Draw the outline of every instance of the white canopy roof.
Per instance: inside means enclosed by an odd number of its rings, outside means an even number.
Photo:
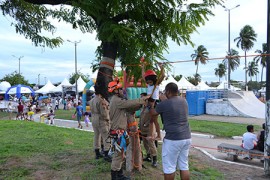
[[[168,76],[168,78],[163,80],[159,87],[160,87],[161,92],[162,91],[165,90],[166,85],[171,82],[178,84],[176,83],[178,83],[172,76]]]
[[[67,79],[68,78],[64,78],[64,80],[56,87],[49,92],[62,92],[62,86],[72,86]]]
[[[48,80],[46,84],[47,85],[45,85],[41,88],[38,90],[34,92],[36,93],[47,94],[48,93],[53,89],[56,87],[50,82],[52,81]]]
[[[215,89],[228,89],[228,82],[226,81],[222,81],[218,87]],[[230,85],[230,90],[235,90],[233,91],[240,90],[242,89],[235,87],[232,85]]]
[[[78,92],[82,92],[83,91],[86,84],[86,82],[80,77],[82,76],[80,76],[77,81],[77,88]],[[76,81],[73,85],[75,86],[76,85]]]
[[[196,89],[196,88],[193,84],[186,80],[186,79],[183,75],[182,78],[177,83],[179,89],[188,89],[188,90],[192,89]]]
[[[10,83],[6,81],[2,81],[0,84],[0,91],[4,91],[5,92],[9,87],[10,89],[11,85]]]
[[[211,89],[213,88],[209,86],[203,81],[202,81],[195,87],[199,90],[206,90]]]

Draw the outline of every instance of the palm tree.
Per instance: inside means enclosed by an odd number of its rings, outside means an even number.
[[[229,63],[230,69],[228,69],[228,83],[230,83],[230,79],[231,71],[233,71],[237,69],[238,66],[239,68],[240,63],[240,59],[239,52],[233,49],[231,49],[230,52],[227,52],[227,56],[226,57],[223,61],[223,63],[227,69],[228,67],[228,61]]]
[[[259,53],[261,55],[257,55],[259,56],[254,57],[254,62],[255,60],[257,64],[260,63],[262,67],[261,74],[261,79],[260,88],[262,88],[263,71],[263,70],[266,66],[267,65],[266,62],[266,56],[263,54],[267,54],[267,45],[268,44],[264,43],[262,45],[262,50],[256,50],[255,53]]]
[[[198,70],[199,62],[202,64],[206,64],[206,62],[208,58],[209,53],[208,53],[206,48],[202,45],[200,45],[195,51],[194,49],[195,53],[193,54],[191,54],[192,61],[193,60],[195,60],[195,65],[197,65],[196,72],[195,74],[198,74]]]
[[[198,84],[201,80],[201,76],[199,74],[195,74],[192,76],[187,77],[187,80],[191,83],[196,86],[197,84],[198,86]]]
[[[239,37],[235,38],[234,41],[235,42],[237,42],[237,46],[238,48],[240,47],[245,53],[245,70],[247,69],[247,63],[246,56],[246,52],[250,50],[254,45],[254,43],[256,40],[257,35],[253,29],[250,25],[247,25],[243,27],[240,32]],[[247,91],[247,71],[245,71],[245,81],[246,89]]]
[[[254,60],[251,62],[250,61],[246,70],[247,73],[250,78],[251,82],[252,81],[252,77],[256,75],[258,72],[259,74],[258,65]]]
[[[220,77],[221,79],[224,75],[225,77],[226,72],[226,68],[224,64],[223,63],[219,63],[218,66],[218,68],[215,68],[215,75],[219,77],[219,84],[220,82]]]

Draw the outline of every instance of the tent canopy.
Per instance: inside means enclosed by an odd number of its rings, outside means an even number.
[[[226,81],[222,81],[218,87],[215,89],[228,89],[228,82]],[[233,91],[242,90],[239,88],[235,87],[232,85],[230,85],[230,90],[235,90]]]
[[[209,86],[203,81],[202,81],[195,87],[199,90],[204,90],[213,89],[213,88]]]
[[[48,94],[51,90],[55,88],[55,87],[51,82],[49,79],[46,84],[47,85],[45,85],[40,89],[34,92],[37,93],[44,94]]]
[[[165,90],[166,85],[171,82],[175,83],[175,84],[179,83],[171,76],[167,77],[169,78],[163,80],[159,87],[160,87],[161,92],[162,91]]]
[[[11,84],[10,83],[6,81],[2,81],[0,84],[0,91],[2,91],[6,92],[7,89],[11,87]]]
[[[30,87],[25,85],[17,84],[19,85],[10,86],[12,87],[8,88],[5,94],[5,99],[8,100],[9,96],[9,94],[15,94],[17,98],[19,98],[23,95],[21,94],[31,94],[33,97],[35,94],[34,90]]]
[[[83,91],[85,86],[86,86],[86,82],[80,77],[82,76],[80,76],[77,81],[77,88],[78,92],[82,92]],[[72,85],[76,86],[76,82]]]
[[[72,86],[67,79],[68,78],[64,78],[64,79],[57,87],[53,88],[50,92],[62,92],[62,86]]]
[[[194,85],[188,81],[187,80],[183,75],[182,78],[177,83],[179,89],[189,89],[187,90],[192,89],[196,89]]]

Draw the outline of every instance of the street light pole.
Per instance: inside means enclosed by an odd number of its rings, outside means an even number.
[[[38,87],[40,84],[40,74],[38,74]]]
[[[73,41],[75,42],[68,40],[66,41],[73,43],[75,46],[75,87],[76,91],[75,89],[76,93],[76,103],[78,103],[78,93],[77,78],[77,44],[81,42],[81,40],[77,41]]]
[[[20,73],[20,62],[21,58],[25,57],[23,56],[18,57],[14,55],[11,55],[14,57],[18,59],[19,61],[19,75]]]
[[[228,8],[225,6],[221,6],[226,10],[224,11],[228,11],[228,55],[229,53],[228,60],[228,66],[227,64],[228,68],[227,66],[228,72],[228,89],[230,89],[230,80],[231,66],[230,68],[231,55],[230,40],[230,12],[231,10],[236,8],[240,6],[241,5],[236,5],[236,6],[232,8]]]

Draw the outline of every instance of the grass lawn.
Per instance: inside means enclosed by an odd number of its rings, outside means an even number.
[[[74,114],[75,110],[76,109],[66,110],[58,109],[60,110],[56,110],[55,113],[56,117],[54,118],[59,119],[71,120],[75,120],[77,119],[72,119],[72,114]]]
[[[61,128],[33,122],[25,121],[20,121],[0,120],[0,135],[1,139],[0,148],[0,179],[110,179],[110,163],[105,162],[103,159],[95,160],[93,149],[93,133],[72,129]],[[202,163],[195,158],[191,156],[190,161],[191,179],[223,179],[222,174],[217,170]],[[135,179],[163,179],[162,170],[162,166],[160,165],[156,168],[152,168],[150,163],[145,163],[146,169],[145,168],[140,172],[135,171],[131,176]],[[158,161],[161,162],[161,146],[159,146],[159,150]],[[176,178],[180,178],[178,174]]]

